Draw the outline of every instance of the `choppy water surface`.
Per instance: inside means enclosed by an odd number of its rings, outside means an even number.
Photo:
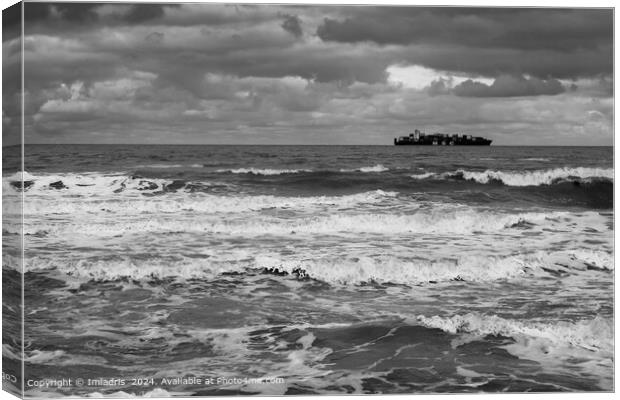
[[[27,387],[30,396],[45,391],[84,395],[89,393],[266,394],[518,391],[608,391],[613,389],[613,156],[611,148],[551,148],[521,147],[449,148],[342,146],[31,146],[26,147],[26,174],[16,174],[10,152],[5,152],[3,187],[5,199],[25,196],[26,344],[26,378],[127,378],[111,386]],[[10,218],[19,213],[5,200],[4,243],[16,242],[20,229]],[[3,257],[4,279],[18,279],[18,252]],[[230,378],[217,384],[161,380],[180,377]],[[5,361],[20,351],[5,339]],[[141,386],[133,385],[130,377],[154,378]]]

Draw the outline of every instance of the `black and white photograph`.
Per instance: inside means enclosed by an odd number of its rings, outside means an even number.
[[[606,7],[420,5],[406,4],[39,2],[3,3],[2,22],[2,367],[3,389],[19,397],[142,397],[599,392],[614,392],[614,8]]]

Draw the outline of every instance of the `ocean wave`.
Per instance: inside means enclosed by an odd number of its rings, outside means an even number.
[[[598,378],[600,387],[609,390],[613,390],[613,381],[610,377],[613,370],[614,350],[614,328],[612,319],[595,314],[582,319],[570,321],[552,321],[548,318],[530,321],[474,312],[462,315],[428,317],[420,314],[416,319],[405,318],[410,322],[458,335],[452,342],[454,346],[477,340],[487,335],[509,337],[513,341],[505,341],[502,347],[511,354],[521,359],[536,361],[549,370],[563,369],[569,364],[572,373]]]
[[[458,170],[453,172],[435,173],[429,172],[410,176],[415,179],[457,179],[470,180],[478,183],[485,184],[496,182],[509,186],[533,186],[550,185],[567,181],[587,181],[591,179],[600,179],[613,180],[614,174],[613,168],[593,168],[579,167],[577,168],[560,168],[543,170],[527,171],[502,171],[494,170],[476,171]]]
[[[609,254],[611,253],[582,249],[584,250],[574,250],[569,253],[569,261],[576,261],[578,265],[581,264],[587,268],[594,269],[613,270],[615,266],[613,254]]]
[[[179,191],[191,192],[230,187],[231,185],[225,182],[173,180],[154,178],[146,178],[139,175],[128,175],[121,173],[111,173],[107,174],[94,172],[87,172],[80,174],[55,174],[35,175],[25,172],[3,178],[3,191],[8,194],[25,191],[23,192],[42,194],[78,195],[87,196],[129,193],[133,195],[146,194],[171,193]]]
[[[308,277],[332,284],[346,285],[373,282],[412,285],[426,283],[453,281],[452,280],[481,282],[501,280],[530,276],[550,276],[557,267],[572,268],[568,273],[579,274],[587,270],[587,261],[578,258],[574,252],[540,252],[532,254],[509,256],[495,256],[477,255],[429,260],[423,259],[405,259],[388,256],[360,257],[298,261],[286,261],[278,257],[262,256],[257,258],[257,265],[268,270],[281,271],[303,277]],[[606,253],[602,252],[596,256],[600,260],[608,260],[599,265],[601,270],[613,270],[613,259]],[[565,260],[565,265],[559,266],[555,263],[559,260]]]
[[[424,173],[411,175],[411,178],[422,180],[425,179],[438,176],[436,173],[428,172]]]
[[[201,164],[149,164],[145,165],[137,165],[132,168],[134,168],[158,169],[181,168],[201,168],[204,166]]]
[[[552,268],[562,268],[554,263],[563,258],[567,264],[572,262],[574,266],[568,273],[576,275],[593,272],[584,267],[584,260],[576,260],[572,252],[558,252],[502,256],[473,255],[439,259],[403,258],[387,255],[348,257],[314,257],[310,259],[293,259],[270,253],[253,255],[246,251],[240,250],[226,255],[214,253],[207,258],[202,259],[179,257],[174,259],[117,257],[113,259],[55,259],[35,256],[25,259],[25,270],[30,271],[56,270],[74,278],[99,281],[112,281],[125,279],[144,280],[175,278],[179,280],[198,279],[211,280],[227,273],[248,273],[265,272],[305,279],[312,279],[335,285],[358,285],[372,282],[410,285],[454,281],[484,282],[538,276],[554,276]],[[19,259],[8,256],[2,263],[19,263]],[[609,263],[600,269],[614,269]],[[599,258],[604,259],[607,255],[601,254]],[[611,256],[608,262],[613,264]]]
[[[363,205],[381,203],[397,196],[398,192],[387,192],[378,190],[354,194],[339,196],[320,196],[294,197],[263,195],[244,195],[232,194],[227,196],[204,193],[191,197],[184,195],[160,197],[156,198],[120,198],[116,199],[86,198],[79,201],[67,201],[63,198],[51,199],[30,198],[24,205],[24,210],[25,215],[56,214],[81,214],[104,215],[109,212],[116,215],[153,214],[167,214],[181,212],[197,212],[203,214],[237,213],[247,211],[256,211],[273,209],[294,210],[322,207],[328,207],[333,210],[346,209]]]
[[[118,193],[128,189],[133,189],[141,191],[153,191],[158,189],[162,189],[170,182],[162,179],[148,179],[137,176],[130,176],[122,174],[103,174],[99,173],[65,174],[33,175],[27,172],[22,173],[18,173],[8,177],[3,177],[3,190],[7,191],[33,191],[50,193],[55,191],[88,194],[96,194],[104,190],[110,191]]]
[[[436,316],[428,317],[421,315],[416,318],[417,322],[425,326],[439,329],[452,334],[464,332],[481,336],[492,335],[500,335],[510,337],[525,336],[545,339],[552,343],[563,343],[593,351],[613,352],[613,343],[614,339],[612,323],[603,317],[598,316],[593,319],[575,322],[558,322],[554,323],[532,322],[527,322],[502,318],[494,315],[486,315],[474,313],[445,317]]]
[[[349,172],[354,172],[373,173],[377,173],[382,172],[389,171],[389,168],[386,167],[381,164],[376,164],[376,165],[368,167],[362,167],[354,169],[340,169],[340,172],[346,173]]]
[[[305,172],[312,172],[312,170],[306,169],[270,169],[248,168],[240,168],[236,169],[220,169],[216,171],[219,173],[248,174],[269,176],[273,175],[294,174]]]
[[[283,169],[261,168],[237,168],[235,169],[219,169],[215,172],[221,173],[244,174],[263,175],[267,176],[276,175],[281,175],[305,173],[321,172],[325,173],[334,172],[329,170],[321,171],[317,171],[310,169]],[[380,164],[375,164],[377,165],[350,169],[343,168],[338,171],[344,173],[358,172],[367,173],[375,173],[388,171],[390,169]]]
[[[461,174],[464,179],[474,181],[485,184],[494,181],[498,181],[509,186],[531,186],[550,185],[557,182],[565,180],[579,179],[600,178],[613,179],[614,173],[613,168],[558,168],[554,169],[519,172],[508,172],[488,170],[481,172],[476,172],[459,170],[456,174]]]
[[[293,219],[285,219],[272,216],[264,216],[242,217],[223,219],[218,215],[184,218],[156,217],[140,219],[123,220],[106,218],[104,214],[82,222],[62,224],[54,223],[38,223],[24,226],[24,234],[38,234],[43,233],[53,235],[76,233],[102,237],[136,233],[155,232],[196,232],[247,237],[268,236],[314,235],[319,234],[341,236],[365,234],[381,235],[432,234],[466,234],[492,232],[498,232],[509,229],[520,229],[524,226],[531,226],[556,220],[569,214],[565,212],[548,212],[509,214],[480,211],[468,208],[461,210],[440,209],[432,210],[422,210],[410,215],[384,214],[368,212],[361,214],[332,214],[324,216],[301,217]]]

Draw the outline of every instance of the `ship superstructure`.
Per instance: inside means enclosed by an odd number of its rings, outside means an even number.
[[[394,138],[394,144],[397,145],[472,145],[487,146],[491,144],[492,140],[481,137],[475,137],[471,135],[459,134],[450,134],[440,133],[426,134],[416,129],[415,131],[407,136],[401,136],[397,138]]]

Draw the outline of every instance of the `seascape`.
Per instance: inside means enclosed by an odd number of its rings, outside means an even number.
[[[27,397],[52,392],[65,395],[129,393],[202,395],[253,394],[423,393],[497,391],[608,391],[613,389],[613,158],[612,147],[205,146],[26,145],[24,183],[9,169],[20,159],[5,148],[3,195],[24,196],[25,294],[25,365],[28,379],[83,377],[87,379],[146,378],[140,385],[128,381],[80,387],[26,387]],[[18,279],[19,254],[4,254],[3,280]],[[2,231],[5,244],[20,237],[7,223]],[[19,356],[19,349],[4,341],[4,357]],[[196,377],[230,379],[216,384],[195,384]]]

